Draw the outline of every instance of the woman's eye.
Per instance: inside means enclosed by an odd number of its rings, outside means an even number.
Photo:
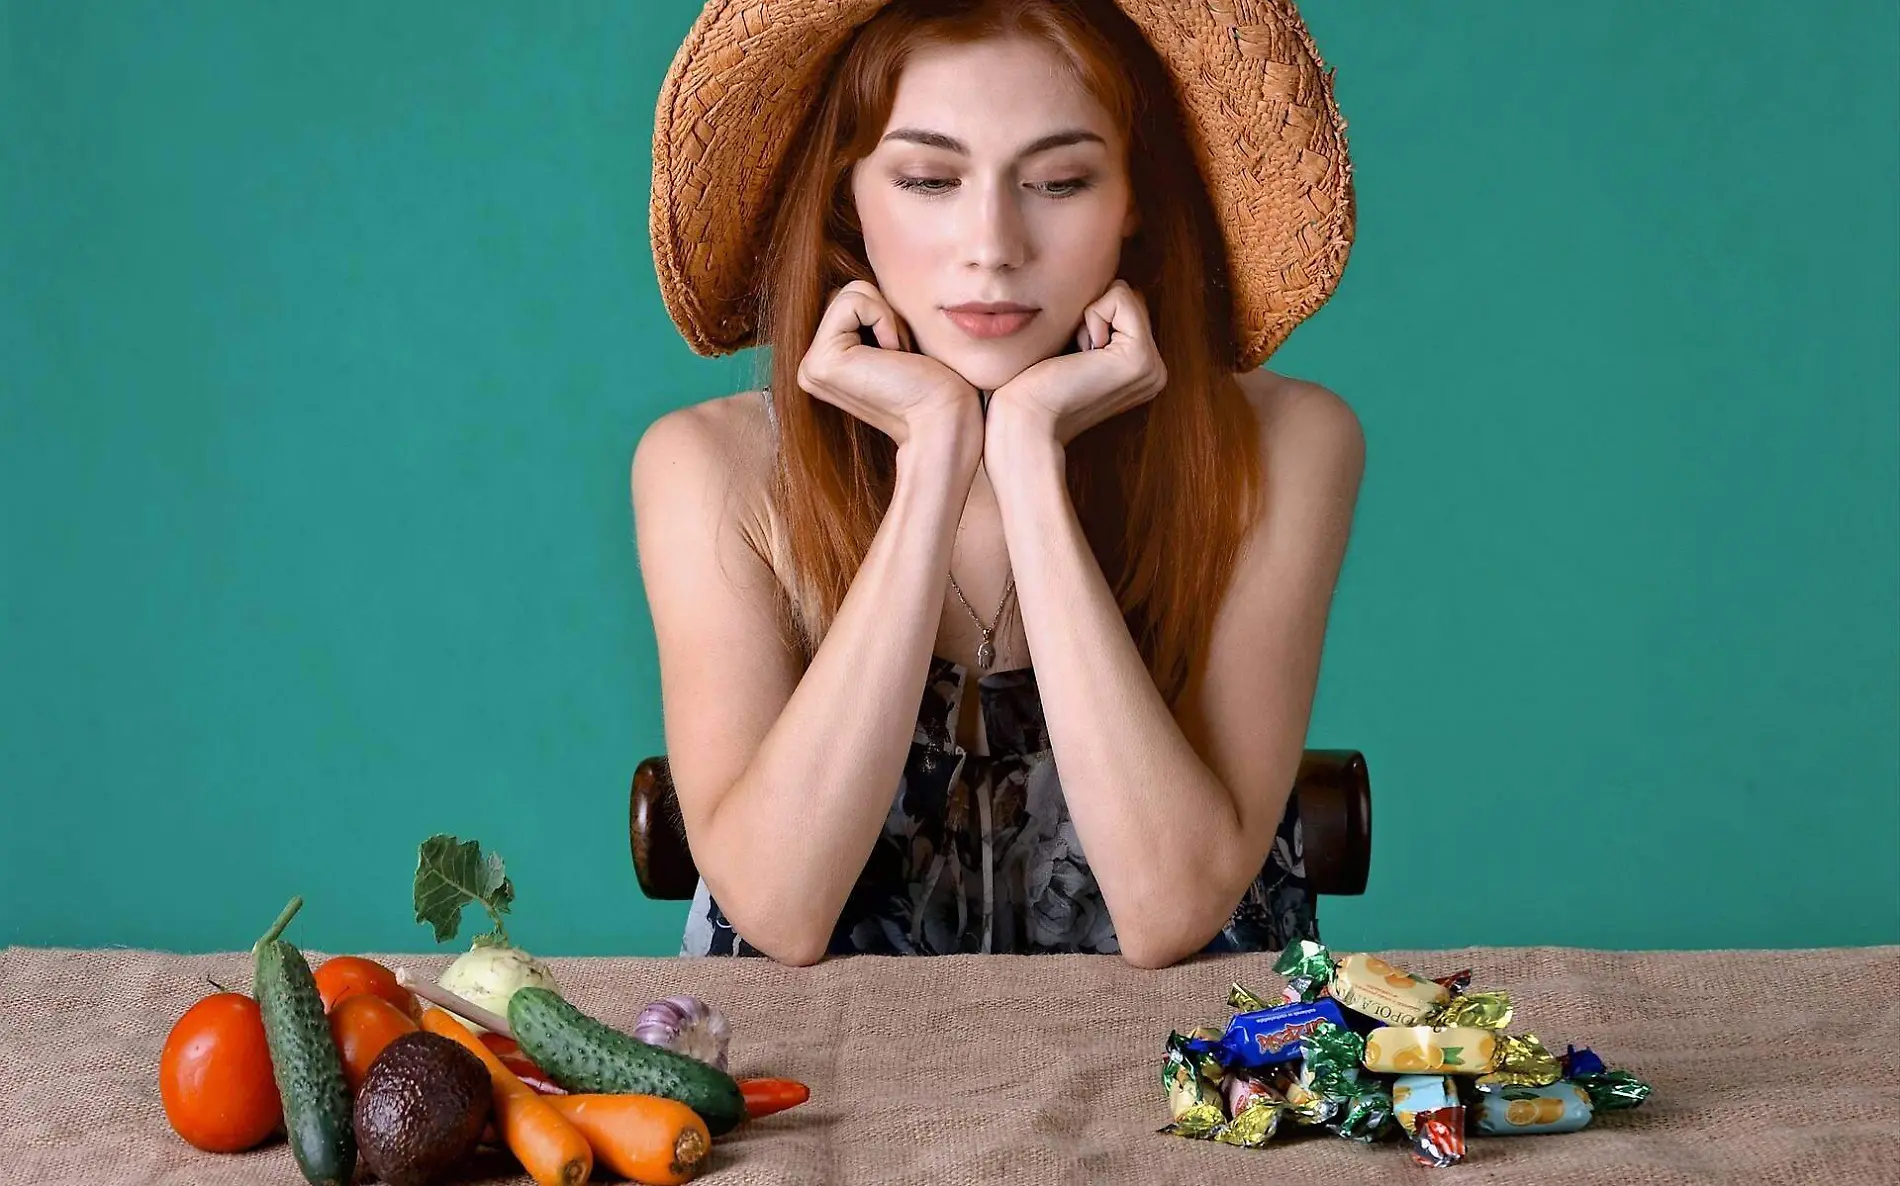
[[[1091,182],[1086,178],[1075,178],[1064,180],[1039,183],[1034,183],[1031,187],[1051,197],[1058,198],[1069,197],[1089,189]]]
[[[940,194],[946,192],[956,184],[955,179],[945,178],[899,176],[893,179],[893,184],[904,190],[929,194]]]

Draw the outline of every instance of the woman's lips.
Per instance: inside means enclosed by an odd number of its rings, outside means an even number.
[[[1004,337],[1018,332],[1025,327],[1038,315],[1038,311],[1003,312],[999,313],[975,312],[945,309],[945,315],[962,331],[975,338],[988,339]]]

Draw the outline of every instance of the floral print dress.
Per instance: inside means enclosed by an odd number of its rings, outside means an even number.
[[[970,672],[953,661],[933,654],[910,752],[881,834],[836,924],[828,949],[829,954],[1117,953],[1115,930],[1066,806],[1032,668],[982,674],[976,682],[990,754],[971,754],[954,741],[954,724]],[[1305,879],[1296,799],[1290,798],[1271,851],[1222,931],[1203,950],[1277,952],[1298,938],[1318,939],[1313,896]],[[762,955],[739,935],[700,880],[679,951],[683,955]]]

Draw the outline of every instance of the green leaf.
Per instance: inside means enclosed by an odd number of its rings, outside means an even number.
[[[470,902],[480,903],[494,922],[494,930],[477,938],[477,946],[511,946],[501,915],[509,912],[514,892],[499,854],[483,854],[477,841],[463,842],[452,836],[439,834],[426,839],[421,846],[414,885],[415,920],[432,925],[437,943],[455,938],[459,930],[462,908]]]

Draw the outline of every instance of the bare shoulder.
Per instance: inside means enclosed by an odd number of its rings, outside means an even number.
[[[750,485],[769,468],[771,457],[771,430],[759,392],[753,391],[705,400],[666,412],[645,429],[635,450],[632,466],[636,488],[643,470],[657,476],[657,471],[675,471],[682,467],[707,468],[723,472],[741,485]]]
[[[1263,369],[1236,374],[1236,378],[1254,408],[1263,434],[1263,446],[1272,452],[1277,441],[1283,453],[1289,445],[1302,450],[1316,448],[1329,452],[1363,452],[1363,426],[1346,400],[1318,383]]]
[[[1307,489],[1317,488],[1349,504],[1357,497],[1365,466],[1365,437],[1358,416],[1343,398],[1317,383],[1262,369],[1235,375],[1254,409],[1261,434],[1260,447],[1267,479],[1267,497],[1272,501],[1276,490],[1284,492],[1288,483]]]
[[[669,411],[649,425],[636,446],[630,469],[631,498],[637,527],[641,521],[667,520],[673,530],[685,529],[688,523],[726,535],[727,528],[770,568],[777,550],[770,496],[770,479],[774,461],[773,430],[758,391],[704,400]]]

